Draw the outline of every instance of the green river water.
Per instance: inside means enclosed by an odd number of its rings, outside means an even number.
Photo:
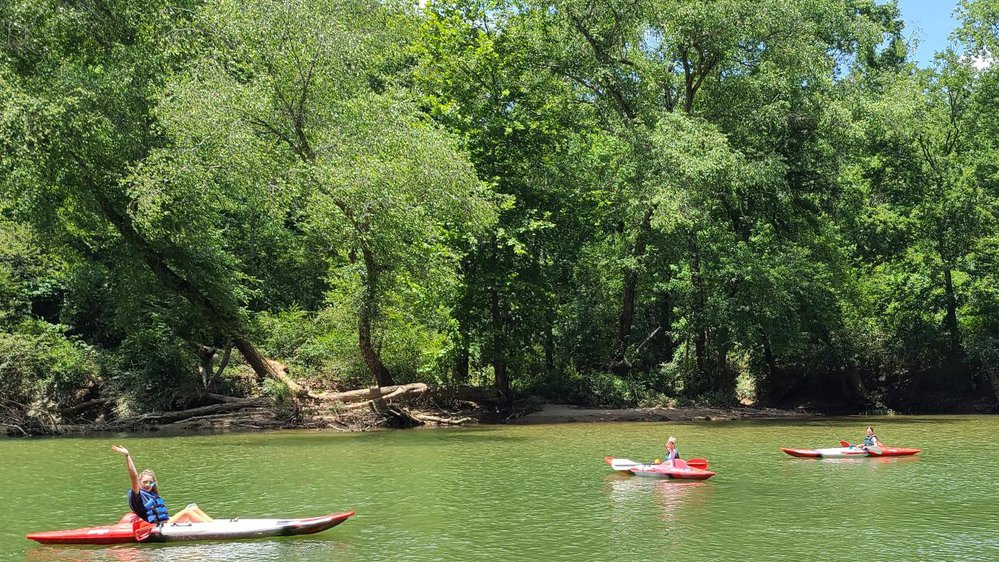
[[[0,560],[61,561],[125,561],[618,560],[632,562],[651,560],[999,560],[999,416],[945,417],[897,417],[733,422],[571,424],[356,433],[302,431],[201,436],[134,436],[0,440]],[[27,532],[89,526],[116,521],[127,509],[128,478],[122,457],[109,450],[112,442],[129,446],[140,470],[154,467],[167,505],[175,510],[194,500],[211,515],[222,517],[301,517],[353,510],[358,516],[322,534],[251,541],[78,547],[38,545],[23,538]],[[659,481],[614,474],[602,460],[606,454],[645,461],[661,455],[664,438],[676,434],[683,457],[707,457],[717,476],[704,482]],[[868,422],[889,445],[923,448],[914,458],[821,460],[791,458],[777,447],[835,447],[839,439],[859,441]]]

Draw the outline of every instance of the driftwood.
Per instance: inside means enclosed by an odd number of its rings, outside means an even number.
[[[409,427],[427,425],[462,425],[494,413],[501,400],[493,389],[485,387],[441,387],[418,383],[310,394],[311,399],[298,394],[293,401],[293,419],[288,417],[288,411],[268,398],[242,398],[204,392],[199,396],[217,403],[179,411],[155,412],[118,419],[105,419],[101,415],[96,421],[82,422],[79,415],[98,410],[108,415],[114,398],[98,398],[46,412],[50,418],[49,423],[39,423],[33,418],[30,427],[13,416],[4,416],[0,430],[8,435],[67,434],[113,431],[129,431],[171,427],[183,430],[188,427],[239,428],[263,428],[292,425],[300,427],[328,427],[340,430],[361,430],[377,426]],[[1,406],[10,401],[0,401]]]
[[[474,420],[472,417],[448,418],[432,415],[420,413],[414,413],[407,410],[407,413],[411,414],[416,419],[425,424],[428,423],[435,423],[439,425],[461,425]]]
[[[317,399],[326,402],[340,402],[346,404],[358,402],[368,403],[374,400],[389,400],[400,397],[410,399],[419,397],[438,400],[465,401],[475,404],[473,403],[493,403],[500,399],[492,388],[464,386],[460,387],[446,387],[432,386],[422,383],[411,383],[411,384],[380,387],[375,387],[339,392],[326,392],[315,395]]]
[[[2,426],[7,434],[13,434],[12,429],[18,430],[23,436],[28,437],[29,433],[20,426],[15,424],[3,424]]]
[[[439,425],[460,425],[475,420],[472,417],[448,418],[427,414],[404,407],[392,406],[387,406],[376,410],[380,414],[385,417],[387,422],[391,425],[397,427],[412,427],[424,425],[431,423]]]
[[[172,412],[155,412],[129,418],[124,418],[108,424],[108,426],[126,428],[149,425],[162,425],[215,414],[236,412],[244,409],[268,406],[271,402],[265,398],[250,398],[241,400],[227,402],[180,411]]]
[[[366,403],[379,399],[386,400],[405,394],[421,394],[425,392],[429,389],[428,385],[421,383],[411,383],[413,384],[378,387],[377,386],[368,388],[334,393],[326,392],[315,395],[319,400],[327,401],[349,403],[362,401]]]
[[[316,395],[323,404],[332,405],[333,419],[339,418],[350,419],[368,408],[380,421],[375,424],[397,427],[410,427],[429,424],[446,425],[459,425],[474,421],[475,417],[465,416],[448,417],[448,410],[483,412],[483,404],[490,405],[497,403],[499,399],[492,389],[477,387],[440,387],[419,383],[376,387],[336,392],[326,392]]]
[[[248,399],[245,398],[230,396],[213,393],[206,393],[206,397],[207,396],[218,402],[223,403],[233,403],[242,402]]]
[[[59,415],[63,417],[71,417],[92,408],[102,407],[108,404],[111,400],[107,398],[97,398],[82,403],[67,407],[58,410]]]

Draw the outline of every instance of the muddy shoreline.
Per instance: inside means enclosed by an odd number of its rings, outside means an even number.
[[[58,425],[46,427],[23,427],[10,423],[0,425],[0,433],[10,437],[60,436],[91,436],[113,434],[140,434],[177,435],[307,429],[350,432],[367,431],[390,428],[372,411],[359,411],[348,414],[313,413],[289,418],[285,412],[272,408],[254,408],[253,410],[200,416],[169,423],[156,423],[154,416],[149,423],[124,427],[118,424],[91,423]],[[430,423],[420,427],[429,428],[483,425],[528,425],[574,423],[684,421],[722,421],[756,419],[784,419],[821,417],[821,414],[800,409],[788,410],[770,408],[740,407],[638,408],[591,408],[562,404],[542,404],[537,407],[512,414],[485,410],[445,411],[425,410],[420,413],[444,420],[460,420],[462,423]]]
[[[561,404],[545,404],[540,410],[508,421],[507,423],[528,425],[535,424],[577,423],[644,421],[729,421],[733,420],[806,418],[822,416],[820,414],[803,410],[789,410],[770,408],[736,407],[640,408],[610,409],[587,408]]]

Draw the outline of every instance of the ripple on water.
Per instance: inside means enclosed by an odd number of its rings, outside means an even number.
[[[214,515],[252,517],[308,516],[330,511],[357,510],[356,518],[321,535],[245,542],[77,548],[34,545],[22,537],[28,531],[86,526],[117,519],[124,510],[125,476],[120,457],[106,452],[112,440],[78,439],[0,441],[0,516],[0,558],[41,562],[57,560],[303,560],[651,560],[665,558],[684,560],[999,560],[999,507],[995,502],[999,472],[999,451],[995,446],[999,417],[897,418],[765,422],[585,424],[473,428],[455,431],[381,432],[355,435],[309,432],[287,432],[229,436],[126,439],[141,465],[155,467],[171,506],[196,501]],[[660,481],[614,474],[602,460],[607,454],[647,461],[661,454],[664,439],[676,434],[684,457],[707,456],[717,476],[705,482]],[[829,461],[791,458],[777,450],[781,446],[824,447],[858,435],[872,421],[888,443],[923,447],[917,458]]]

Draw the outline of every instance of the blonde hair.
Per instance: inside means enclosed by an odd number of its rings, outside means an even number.
[[[667,443],[676,443],[676,439],[674,436],[670,436],[667,441]]]
[[[155,473],[152,469],[145,469],[139,474],[138,478],[141,483],[143,475],[148,475],[152,477],[154,484],[150,490],[158,495],[160,495],[158,488],[158,480]]]

